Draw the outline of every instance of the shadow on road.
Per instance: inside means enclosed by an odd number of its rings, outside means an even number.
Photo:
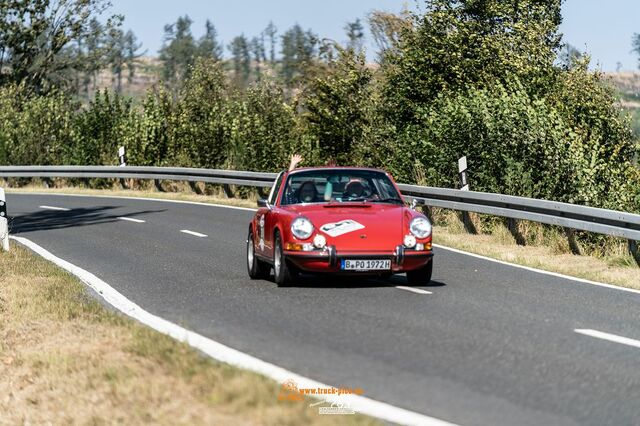
[[[10,233],[15,234],[22,234],[36,231],[60,229],[83,226],[96,225],[118,221],[118,217],[125,216],[123,212],[119,214],[115,214],[111,211],[120,207],[118,206],[98,206],[87,208],[75,208],[68,211],[60,211],[44,210],[9,218]],[[144,214],[164,212],[166,210],[146,210],[133,213],[126,213],[126,217],[134,218]]]
[[[345,276],[319,275],[303,274],[299,280],[290,287],[307,288],[315,287],[332,288],[373,288],[384,287],[405,286],[409,286],[405,275],[394,275],[389,278],[358,276]],[[446,283],[433,280],[427,284],[412,287],[418,288],[441,287],[446,286]],[[273,281],[273,275],[270,280]]]

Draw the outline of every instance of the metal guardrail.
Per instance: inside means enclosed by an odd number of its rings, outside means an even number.
[[[462,211],[473,212],[531,221],[640,241],[640,215],[623,212],[564,203],[498,194],[401,184],[398,186],[407,199],[414,199],[426,205]],[[192,181],[256,187],[270,187],[277,175],[272,173],[191,168],[90,166],[1,166],[0,171],[0,178],[19,177],[46,177],[91,178],[124,178]]]
[[[270,187],[275,179],[277,174],[270,173],[210,169],[161,167],[125,166],[127,167],[109,166],[1,166],[0,171],[0,178],[13,177],[56,177],[79,178],[122,178],[190,181],[235,185],[242,185],[258,187]]]

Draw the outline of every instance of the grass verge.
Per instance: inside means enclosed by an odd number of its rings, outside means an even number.
[[[529,238],[526,246],[518,245],[506,227],[495,225],[491,227],[491,231],[480,232],[477,236],[467,233],[460,221],[455,218],[456,214],[448,213],[446,220],[440,220],[440,226],[434,226],[434,243],[453,248],[516,264],[594,281],[640,290],[640,269],[626,249],[624,241],[611,241],[609,245],[610,252],[591,255],[576,255],[572,254],[565,236],[552,230],[543,230],[541,225],[529,223],[523,225],[534,229],[528,234],[535,234],[536,238]]]
[[[0,420],[0,424],[240,424],[290,425],[299,424],[377,424],[375,420],[362,416],[320,416],[317,407],[308,407],[315,400],[295,401],[277,401],[281,385],[265,377],[212,360],[189,347],[123,316],[109,311],[88,295],[83,284],[69,274],[14,243],[9,253],[0,253]]]

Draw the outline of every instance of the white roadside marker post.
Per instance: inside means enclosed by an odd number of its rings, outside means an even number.
[[[9,250],[9,239],[8,218],[4,188],[0,188],[0,244],[3,251],[8,252]]]
[[[119,164],[120,167],[126,167],[126,151],[125,146],[121,146],[118,150]],[[120,178],[120,183],[123,189],[128,189],[128,186],[126,181],[124,178]]]
[[[126,151],[124,146],[120,146],[122,147],[119,147],[118,153],[120,165],[122,167],[126,166]]]
[[[458,160],[458,164],[460,183],[460,190],[465,191],[469,191],[469,185],[467,177],[467,157],[463,156]],[[471,234],[477,234],[477,231],[471,219],[469,212],[461,211],[463,224],[467,232]]]
[[[461,186],[460,190],[467,191],[469,191],[469,186],[467,178],[467,158],[468,157],[464,156],[458,160],[458,165],[460,181]]]

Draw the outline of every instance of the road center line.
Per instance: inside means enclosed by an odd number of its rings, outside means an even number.
[[[45,210],[64,211],[70,211],[70,209],[66,208],[52,206],[42,205],[38,207]]]
[[[200,233],[194,231],[186,230],[181,230],[180,232],[191,235],[201,238],[205,238],[209,236],[208,235]]]
[[[402,290],[413,292],[419,294],[433,294],[432,292],[424,290],[417,288],[410,287],[404,286],[395,286],[395,288]]]
[[[127,221],[137,223],[145,223],[145,220],[135,219],[136,218],[122,217],[118,217],[119,220]]]
[[[575,329],[574,331],[577,333],[609,341],[626,345],[638,348],[640,348],[640,340],[637,340],[625,337],[603,332],[591,329]]]

